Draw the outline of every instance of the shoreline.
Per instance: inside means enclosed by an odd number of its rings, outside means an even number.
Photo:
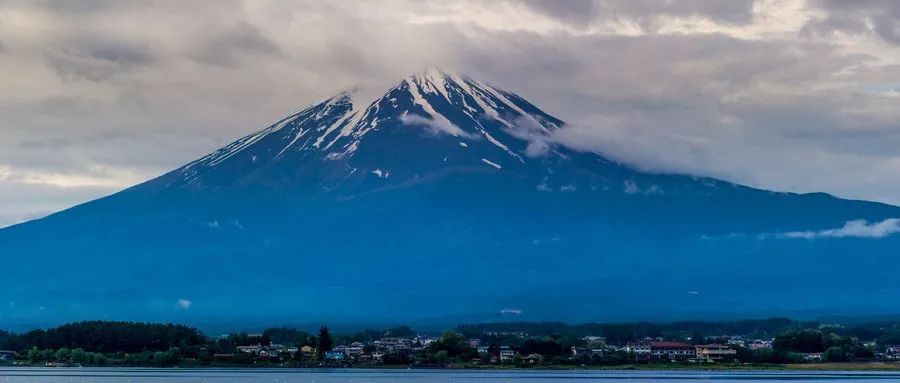
[[[245,370],[249,371],[256,370],[303,370],[311,372],[380,370],[395,371],[445,371],[449,372],[508,371],[560,372],[571,371],[620,371],[624,372],[635,371],[703,372],[896,372],[900,372],[900,362],[892,363],[848,363],[792,364],[754,365],[719,365],[701,366],[657,364],[602,366],[549,366],[529,367],[507,366],[462,366],[458,365],[432,366],[299,366],[260,365],[256,366],[236,365],[152,366],[131,366],[109,365],[87,366],[66,366],[50,367],[42,365],[0,365],[0,369],[24,369],[63,370],[74,371],[88,369],[118,369],[183,370],[231,370],[236,371]]]

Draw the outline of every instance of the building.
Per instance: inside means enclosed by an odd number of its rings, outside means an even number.
[[[539,354],[534,353],[528,355],[521,358],[523,363],[524,364],[528,365],[532,365],[539,364],[543,362],[543,356]]]
[[[674,361],[693,359],[696,357],[696,351],[693,345],[680,342],[673,342],[660,341],[656,342],[650,342],[650,357],[656,359],[666,359]]]
[[[718,361],[728,359],[733,359],[737,353],[737,351],[729,346],[718,344],[711,344],[707,345],[698,345],[694,346],[697,359],[711,361]]]
[[[343,361],[347,359],[347,355],[342,351],[327,351],[324,356],[324,359],[328,361]]]
[[[511,349],[506,346],[502,346],[499,354],[500,360],[500,362],[512,362],[513,358],[517,355],[516,351],[515,351]]]
[[[605,337],[595,336],[586,336],[582,338],[588,345],[593,346],[605,346],[606,344],[606,339]]]
[[[248,346],[237,346],[236,349],[241,352],[250,354],[257,355],[264,349],[261,345],[250,345]]]
[[[305,345],[300,348],[300,352],[305,355],[313,354],[316,353],[316,349],[315,348],[308,345]]]
[[[571,349],[571,355],[573,359],[579,360],[583,360],[595,357],[603,356],[607,351],[605,347],[598,348],[576,347],[572,346]]]
[[[590,348],[582,347],[577,347],[573,346],[571,349],[571,354],[573,358],[578,359],[582,359],[589,358],[593,356],[593,352]]]
[[[335,347],[333,351],[339,351],[345,353],[349,357],[357,357],[362,354],[363,354],[364,346],[361,342],[355,342],[350,345],[346,345],[340,346]]]
[[[772,341],[768,340],[752,340],[747,343],[747,347],[751,350],[770,349],[772,348]]]
[[[13,361],[18,354],[14,351],[0,350],[0,361],[5,362]]]
[[[822,361],[822,354],[820,353],[804,353],[803,356],[805,361],[813,363],[820,362]]]
[[[627,343],[624,349],[627,352],[633,354],[636,360],[646,360],[650,359],[651,355],[651,343],[648,341],[641,341],[637,342],[631,342]]]
[[[409,353],[412,349],[412,343],[410,340],[402,338],[384,338],[374,342],[375,348],[379,351],[387,353]]]

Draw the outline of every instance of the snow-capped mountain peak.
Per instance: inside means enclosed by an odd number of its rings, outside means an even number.
[[[529,145],[563,126],[562,121],[545,113],[512,92],[450,72],[432,68],[406,78],[374,99],[366,99],[360,89],[350,89],[308,106],[260,130],[239,139],[179,169],[181,182],[198,183],[208,173],[221,169],[239,168],[245,172],[279,163],[296,163],[300,161],[337,161],[345,165],[342,171],[349,172],[360,167],[354,159],[361,153],[369,161],[381,161],[372,157],[384,157],[389,162],[397,159],[397,150],[416,152],[406,158],[420,160],[423,151],[431,154],[430,160],[440,160],[442,166],[466,164],[483,166],[487,164],[492,169],[504,169],[503,162],[525,164],[529,153]],[[407,175],[418,175],[422,169],[408,169]],[[395,145],[398,140],[410,145]]]

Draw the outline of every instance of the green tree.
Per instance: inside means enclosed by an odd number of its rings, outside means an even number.
[[[842,362],[847,360],[847,355],[842,347],[833,346],[829,348],[823,353],[822,357],[823,361],[830,362]]]
[[[773,348],[779,352],[793,352],[806,353],[823,352],[825,349],[823,341],[823,335],[821,331],[813,330],[791,330],[777,336],[773,341]]]
[[[64,363],[64,362],[68,362],[71,358],[71,350],[67,348],[61,348],[57,350],[55,357],[56,361]]]
[[[415,336],[416,334],[414,330],[408,326],[399,326],[387,330],[384,335],[386,337],[395,337],[410,338]]]
[[[182,358],[182,353],[179,347],[172,347],[166,352],[166,356],[169,364],[176,364],[180,362]]]
[[[164,352],[158,351],[160,352],[155,352],[152,357],[152,361],[154,365],[160,366],[164,366],[169,364],[168,356],[166,352]]]
[[[435,362],[440,363],[446,363],[450,360],[449,355],[447,351],[446,350],[442,350],[434,354],[434,358]]]
[[[81,348],[76,348],[71,351],[71,358],[73,362],[78,363],[85,363],[87,362],[86,358],[86,354],[84,350]]]
[[[460,360],[469,360],[478,357],[477,351],[469,345],[467,339],[460,334],[452,331],[446,331],[440,339],[428,345],[425,351],[426,354],[435,355],[443,351],[451,358],[454,358]]]
[[[705,344],[705,338],[702,333],[698,330],[692,333],[691,338],[691,343],[695,345],[698,345]]]
[[[27,355],[28,360],[32,362],[36,362],[42,360],[42,353],[38,348],[37,346],[33,346],[32,348],[28,350]]]
[[[327,326],[322,326],[319,331],[318,342],[317,354],[319,360],[323,360],[325,353],[332,350],[333,346],[333,341],[329,333]]]

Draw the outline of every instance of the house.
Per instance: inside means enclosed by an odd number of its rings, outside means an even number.
[[[583,347],[577,347],[573,346],[572,348],[571,346],[571,355],[576,359],[580,359],[589,358],[593,355],[593,351],[589,348]]]
[[[349,357],[356,357],[362,354],[364,348],[363,344],[358,342],[354,342],[354,343],[348,346],[341,346],[335,347],[333,351],[339,351],[345,353]]]
[[[648,341],[641,341],[637,342],[628,342],[624,348],[626,352],[633,354],[636,360],[648,360],[651,355],[651,343]]]
[[[517,331],[485,331],[484,334],[491,336],[500,336],[498,337],[508,336],[520,338],[525,338],[529,335],[525,332]]]
[[[373,342],[377,350],[387,353],[409,353],[412,349],[412,343],[410,340],[402,338],[381,338],[383,339]]]
[[[327,351],[324,356],[324,359],[328,361],[343,361],[347,359],[347,355],[342,351]]]
[[[241,352],[256,355],[258,355],[262,349],[263,349],[261,345],[251,345],[249,346],[237,346],[236,349]]]
[[[490,347],[488,346],[480,346],[476,347],[477,352],[481,355],[486,355],[490,353]]]
[[[694,346],[686,343],[679,342],[655,341],[650,343],[650,354],[652,358],[659,359],[667,359],[672,361],[693,359],[697,355]]]
[[[772,341],[768,340],[752,340],[747,344],[747,348],[751,350],[770,349],[772,348]]]
[[[522,357],[522,361],[524,364],[529,365],[539,364],[543,362],[543,356],[539,354],[534,353],[528,355],[524,357]]]
[[[501,349],[499,354],[501,363],[502,362],[512,362],[513,358],[517,355],[516,351],[515,351],[508,348],[504,349]]]
[[[14,351],[0,350],[0,361],[5,362],[13,361],[18,354]]]
[[[261,350],[257,355],[261,358],[267,358],[274,359],[279,357],[279,352],[275,350]]]
[[[694,346],[697,359],[711,361],[717,361],[725,359],[733,359],[737,352],[736,350],[728,346],[719,344],[711,344],[707,345],[698,345]]]
[[[316,353],[316,349],[308,345],[305,345],[300,348],[300,352],[303,354],[307,355]]]
[[[820,353],[804,353],[803,356],[805,361],[808,362],[814,363],[815,362],[821,362],[822,360],[822,354]]]

